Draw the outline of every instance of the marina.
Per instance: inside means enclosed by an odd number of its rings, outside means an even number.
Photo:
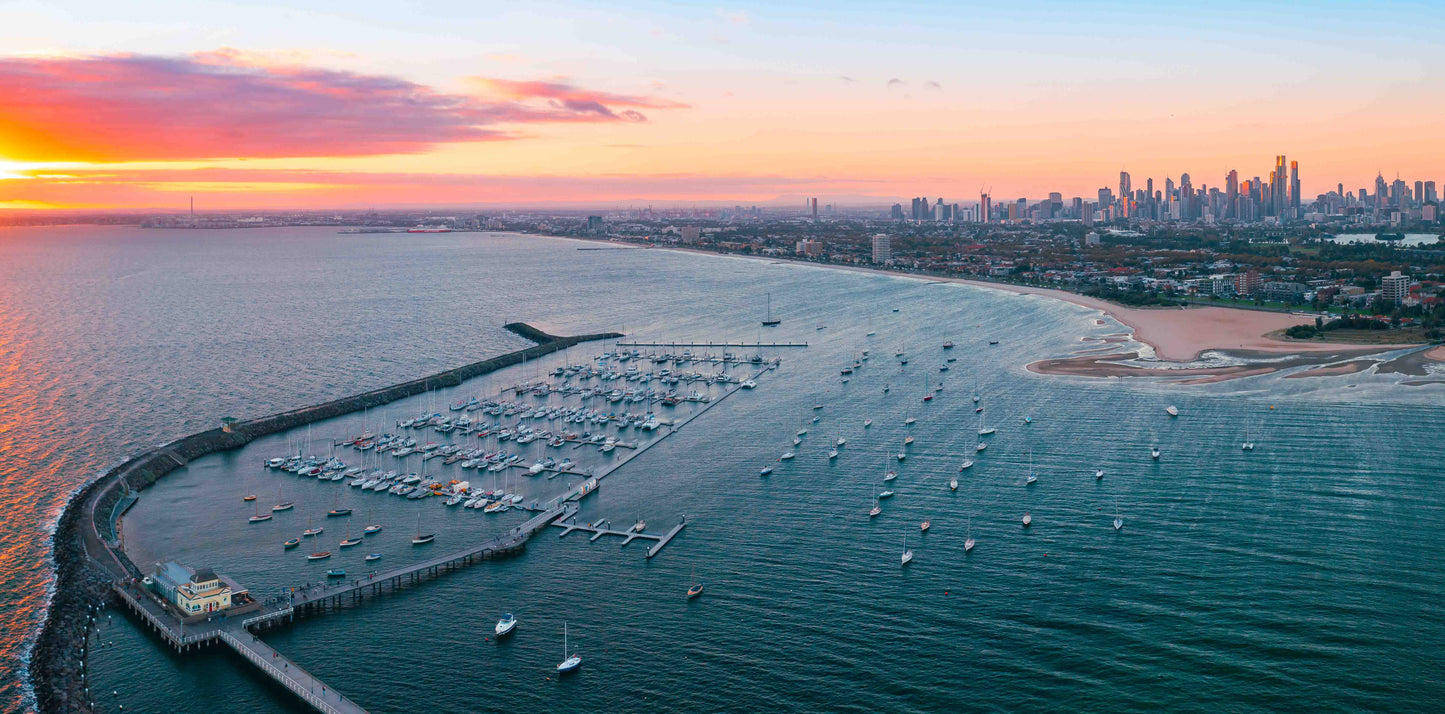
[[[342,493],[387,491],[414,501],[419,496],[440,496],[437,502],[490,514],[516,510],[535,514],[519,525],[465,549],[388,569],[350,576],[344,567],[325,571],[324,581],[286,588],[283,595],[249,603],[232,616],[179,622],[166,604],[132,582],[118,581],[112,587],[119,599],[177,651],[186,652],[205,645],[223,643],[317,710],[325,712],[363,711],[361,707],[286,660],[259,639],[260,630],[292,622],[298,616],[360,605],[367,597],[377,597],[480,562],[521,553],[528,539],[549,525],[562,528],[561,537],[579,529],[590,533],[593,542],[604,536],[620,536],[624,547],[636,539],[652,542],[644,558],[656,557],[688,524],[685,518],[661,534],[646,532],[643,520],[625,531],[575,523],[579,500],[595,492],[600,481],[740,390],[755,388],[758,378],[781,365],[779,360],[647,355],[655,363],[699,362],[756,367],[746,378],[733,378],[723,373],[707,376],[642,373],[638,370],[558,367],[553,376],[603,382],[623,378],[646,382],[657,377],[664,384],[693,381],[726,387],[716,396],[697,391],[671,404],[672,392],[627,392],[625,402],[672,406],[686,401],[696,408],[679,419],[660,419],[650,412],[638,415],[550,405],[534,406],[505,400],[501,395],[458,402],[448,408],[457,417],[435,412],[398,421],[399,435],[362,435],[330,443],[331,457],[288,456],[265,459],[264,470],[348,487]],[[524,477],[574,476],[586,479],[545,501],[495,489],[472,488],[468,480],[448,480],[346,465],[334,452],[340,446],[380,460],[387,454],[398,460],[445,458],[442,465],[486,470],[498,481],[503,473],[522,468]],[[592,446],[605,455],[619,447],[629,452],[605,466],[582,467],[548,458],[531,463],[499,451],[506,441],[556,448]],[[527,382],[502,390],[520,396],[586,398],[610,392],[579,387],[569,379],[559,384]],[[550,431],[533,427],[549,422],[631,426],[653,438],[631,442],[584,432]],[[285,552],[297,547],[302,539],[320,540],[325,530],[308,519],[302,535],[283,544]],[[349,518],[340,548],[357,545],[382,528],[371,524],[359,535],[353,535]],[[353,515],[355,507],[334,497],[322,519]],[[597,365],[645,358],[640,353],[606,353],[593,359]],[[421,443],[403,434],[424,429],[435,431],[445,441]],[[508,425],[471,420],[470,414],[516,419]],[[435,534],[422,534],[420,515],[417,534],[411,541],[414,546],[433,542]],[[331,559],[333,552],[322,550],[304,556],[309,561]],[[451,440],[471,437],[471,450]],[[296,505],[287,500],[271,510],[289,510]],[[381,554],[369,554],[364,562],[374,563]],[[481,449],[484,438],[498,450]]]

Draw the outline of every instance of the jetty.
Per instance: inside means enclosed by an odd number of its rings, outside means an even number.
[[[564,537],[575,531],[581,531],[593,534],[588,542],[594,542],[604,536],[618,536],[624,539],[620,546],[625,546],[638,539],[655,541],[644,557],[651,559],[688,524],[685,518],[664,534],[652,534],[637,530],[618,530],[605,527],[605,521],[599,521],[600,525],[579,524],[572,520],[559,519],[550,522],[552,526],[564,529],[559,538]]]
[[[749,343],[741,342],[619,342],[615,344],[620,347],[650,347],[655,348],[678,347],[746,348],[804,348],[809,346],[806,341],[798,342],[791,341],[766,343],[762,342]]]

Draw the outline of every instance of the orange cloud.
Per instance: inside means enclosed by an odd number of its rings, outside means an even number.
[[[433,205],[473,206],[500,205],[591,204],[642,200],[715,202],[729,200],[770,201],[781,195],[813,195],[842,189],[856,195],[886,188],[871,180],[765,175],[714,176],[688,173],[561,176],[492,175],[449,173],[409,173],[213,168],[189,169],[98,169],[66,170],[62,176],[29,171],[30,179],[0,180],[0,200],[35,208],[122,205],[137,209],[179,205],[175,194],[201,194],[208,208],[340,208],[363,205],[399,207]]]
[[[379,155],[419,153],[443,143],[505,140],[519,137],[512,127],[530,123],[644,121],[635,108],[680,109],[683,105],[653,98],[596,92],[561,83],[480,80],[504,95],[496,100],[443,92],[399,78],[319,68],[228,50],[183,57],[124,55],[37,58],[0,58],[0,156],[18,160],[96,162]]]

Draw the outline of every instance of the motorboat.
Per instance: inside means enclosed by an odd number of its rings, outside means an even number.
[[[795,456],[794,452],[790,451],[786,451],[778,458],[781,460],[792,460]]]
[[[769,465],[765,467],[760,470],[760,476],[767,476],[774,472],[774,466]],[[487,508],[490,509],[490,507]]]
[[[925,520],[921,522],[920,527],[921,532],[927,532],[931,526],[931,520]]]
[[[283,547],[287,550],[294,548],[300,545],[301,540],[298,536],[297,538],[293,538],[284,542]]]
[[[505,613],[496,624],[494,630],[495,636],[499,638],[503,637],[511,633],[517,625],[517,621],[515,617],[512,613]]]
[[[372,553],[365,556],[364,559],[365,562],[373,562],[382,558],[382,554],[378,553]]]
[[[1023,527],[1028,527],[1031,525],[1032,519],[1030,514],[1026,512],[1023,516],[1021,520]]]
[[[1166,408],[1166,413],[1172,418],[1179,416],[1179,411],[1175,405],[1171,405]]]
[[[973,461],[969,459],[965,459],[959,466],[959,471],[961,472],[970,468],[974,465]]]

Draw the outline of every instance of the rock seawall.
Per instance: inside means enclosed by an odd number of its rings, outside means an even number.
[[[509,323],[507,330],[534,342],[534,346],[414,380],[317,405],[248,420],[186,436],[128,459],[73,493],[58,521],[51,548],[56,568],[55,587],[44,622],[31,653],[30,678],[40,712],[92,712],[84,681],[85,647],[95,614],[109,597],[111,582],[143,575],[120,548],[108,545],[103,538],[110,534],[112,510],[128,490],[142,491],[170,472],[204,455],[244,446],[256,438],[377,406],[435,389],[459,385],[466,380],[589,341],[620,338],[619,332],[564,337],[554,336],[524,323]]]

